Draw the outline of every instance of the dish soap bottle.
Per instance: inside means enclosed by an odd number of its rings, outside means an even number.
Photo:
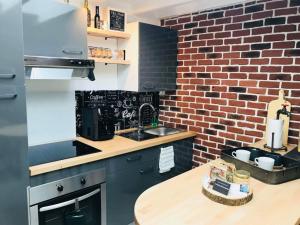
[[[91,12],[89,8],[88,0],[85,0],[84,3],[84,8],[86,9],[87,13],[87,26],[90,27],[91,27]]]

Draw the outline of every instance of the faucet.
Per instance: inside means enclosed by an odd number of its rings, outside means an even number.
[[[283,105],[283,108],[278,110],[277,113],[277,121],[279,119],[281,114],[286,115],[288,117],[292,116],[291,115],[291,112],[287,111],[286,106],[287,108],[287,105]]]
[[[150,106],[152,109],[154,113],[155,111],[155,109],[153,105],[149,103],[146,103],[142,104],[139,108],[138,127],[138,135],[141,135],[141,131],[142,132],[144,128],[141,123],[142,111],[143,107],[148,106]]]

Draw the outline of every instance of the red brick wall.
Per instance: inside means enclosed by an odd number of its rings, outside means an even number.
[[[289,134],[289,143],[297,144],[300,126],[300,0],[266,0],[245,3],[207,11],[192,13],[163,20],[161,25],[179,30],[178,78],[177,80],[178,88],[176,92],[169,92],[161,98],[160,109],[161,109],[160,120],[164,125],[196,131],[198,135],[194,144],[194,162],[195,166],[216,158],[222,149],[231,146],[244,146],[262,139],[265,127],[268,102],[277,98],[278,92],[280,88],[284,89],[288,98],[293,107]]]

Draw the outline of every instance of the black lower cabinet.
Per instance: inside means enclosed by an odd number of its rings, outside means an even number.
[[[51,172],[31,177],[30,182],[31,187],[54,181],[101,168],[106,168],[106,195],[107,207],[107,225],[127,225],[134,221],[134,206],[137,199],[145,190],[156,184],[160,183],[184,172],[192,168],[192,160],[193,138],[182,140],[126,154],[77,166]],[[169,172],[161,174],[159,172],[159,157],[161,147],[166,147],[169,146],[174,146],[174,153],[175,167]]]
[[[184,172],[192,168],[192,138],[150,148],[136,152],[127,154],[109,159],[107,167],[107,225],[127,225],[134,221],[134,206],[137,199],[145,190],[154,185],[164,181]],[[175,167],[169,172],[161,174],[159,172],[159,156],[161,147],[172,146],[174,147],[175,159]]]

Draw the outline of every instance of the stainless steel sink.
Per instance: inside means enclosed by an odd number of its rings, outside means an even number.
[[[144,132],[150,134],[160,136],[165,136],[175,134],[182,132],[183,131],[174,128],[158,127],[159,128],[155,128],[144,130]]]

